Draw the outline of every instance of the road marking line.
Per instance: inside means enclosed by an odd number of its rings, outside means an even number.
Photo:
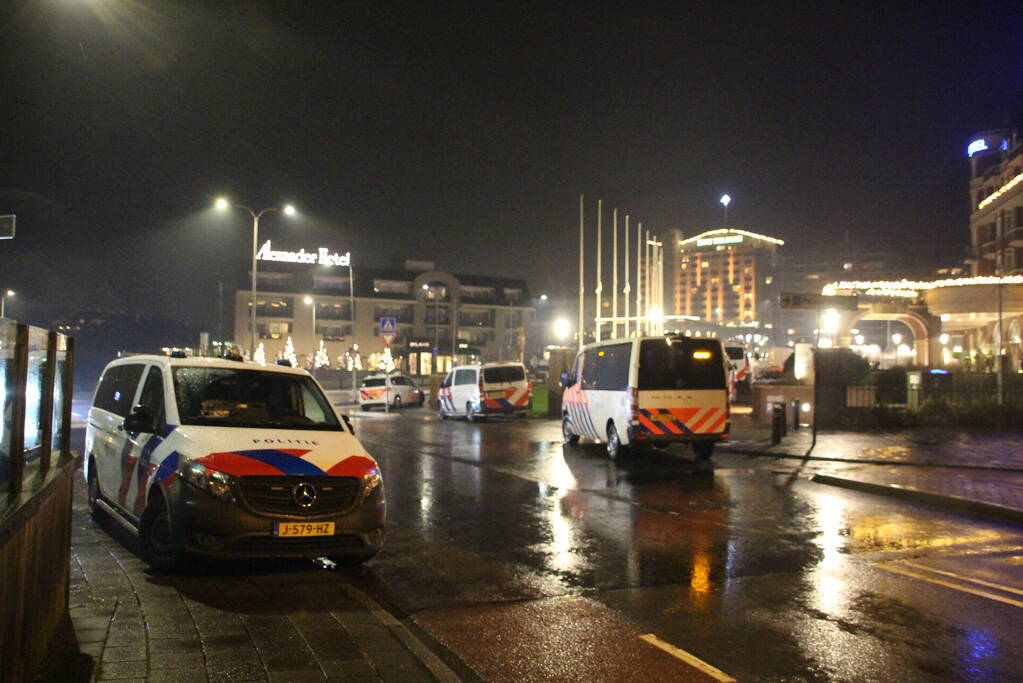
[[[989,581],[961,575],[954,572],[942,570],[925,566],[911,561],[904,560],[900,560],[899,563],[904,565],[969,582],[993,588],[997,590],[1023,595],[1023,590]]]
[[[730,676],[722,671],[685,651],[678,648],[662,640],[652,634],[639,635],[639,638],[656,647],[681,660],[704,673],[723,683],[735,683],[736,679]]]
[[[1014,600],[995,594],[980,590],[962,586],[956,584],[931,577],[903,568],[890,565],[876,564],[874,566],[890,572],[900,574],[939,585],[959,591],[990,599],[1021,608],[1023,608],[1023,602]]]

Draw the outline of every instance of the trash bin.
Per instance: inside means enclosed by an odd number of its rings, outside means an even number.
[[[771,437],[771,441],[772,445],[778,445],[781,441],[782,437],[786,435],[786,427],[785,402],[776,402],[772,404],[772,420],[771,424],[772,428]]]

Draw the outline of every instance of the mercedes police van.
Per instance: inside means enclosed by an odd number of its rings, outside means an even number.
[[[614,460],[628,447],[640,452],[647,445],[664,445],[681,442],[691,444],[698,461],[711,458],[715,443],[727,437],[730,427],[727,357],[719,340],[671,335],[603,341],[585,346],[577,354],[571,370],[562,374],[563,396],[562,430],[566,444],[575,445],[582,436],[606,443],[608,456]]]
[[[373,556],[381,546],[386,514],[383,484],[377,463],[356,439],[347,420],[339,417],[315,380],[305,370],[216,359],[135,355],[115,360],[106,366],[95,393],[86,433],[84,473],[88,487],[89,512],[95,518],[108,515],[138,534],[145,559],[157,570],[172,571],[186,552],[217,556],[334,556],[343,561],[362,562]]]

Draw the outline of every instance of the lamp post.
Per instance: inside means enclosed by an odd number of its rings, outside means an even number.
[[[724,223],[723,228],[727,230],[727,216],[728,206],[731,200],[731,198],[728,194],[724,194],[720,199],[720,203],[724,206]]]
[[[312,326],[313,346],[314,348],[312,356],[312,374],[315,379],[319,346],[317,342],[316,323],[316,306],[314,298],[311,296],[305,296],[303,300],[305,304],[310,305],[312,313]]]
[[[232,205],[226,198],[220,197],[215,201],[215,208],[222,211],[233,207],[247,211],[252,218],[252,235],[251,292],[250,307],[251,321],[249,357],[251,360],[254,356],[256,333],[256,299],[257,277],[258,227],[260,217],[266,213],[279,211],[288,216],[295,216],[296,210],[292,204],[286,204],[281,207],[267,207],[257,212],[247,206],[238,204]]]
[[[0,318],[5,318],[5,306],[6,298],[15,295],[14,291],[9,289],[5,289],[0,296]]]

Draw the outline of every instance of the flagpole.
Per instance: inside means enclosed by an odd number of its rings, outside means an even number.
[[[584,297],[585,293],[584,278],[584,195],[580,193],[579,198],[579,302],[578,325],[578,345],[580,349],[584,343]]]
[[[596,298],[595,323],[595,341],[601,341],[601,324],[598,319],[602,316],[601,304],[602,298],[602,199],[598,199],[597,226],[596,279],[597,283],[595,291]]]
[[[624,245],[625,246],[624,263],[625,284],[623,289],[625,326],[624,335],[627,339],[630,335],[630,324],[629,320],[630,306],[629,295],[630,297],[629,266],[629,215],[626,213],[625,220]]]

